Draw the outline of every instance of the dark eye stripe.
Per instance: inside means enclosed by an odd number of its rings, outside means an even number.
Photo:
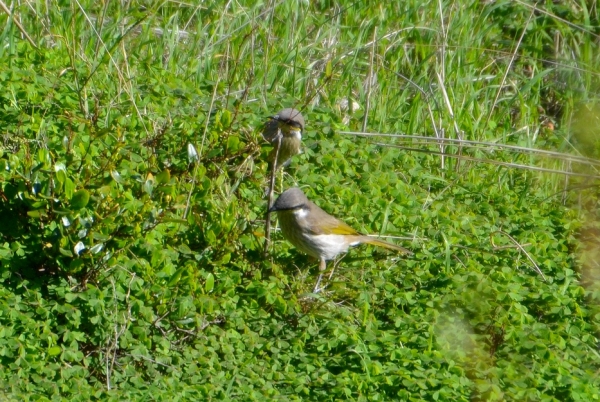
[[[301,128],[301,124],[296,121],[292,120],[286,120],[285,123],[290,125],[294,127]]]
[[[277,115],[275,116],[268,116],[268,119],[273,120],[275,120],[289,125],[297,128],[301,128],[302,130],[302,124],[297,121],[290,119],[282,119],[278,116]]]
[[[305,204],[301,204],[299,205],[293,206],[289,209],[292,210],[306,210],[308,209],[306,205]]]

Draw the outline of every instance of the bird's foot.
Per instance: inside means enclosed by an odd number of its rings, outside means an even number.
[[[320,285],[323,275],[324,274],[320,274],[313,290],[313,293],[319,293],[327,287],[325,286],[321,288]]]

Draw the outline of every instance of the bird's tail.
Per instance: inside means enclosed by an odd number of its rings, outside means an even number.
[[[405,254],[413,254],[410,250],[394,244],[375,238],[367,236],[363,236],[360,241],[363,243],[371,244],[377,246],[383,247],[394,250],[399,251]]]

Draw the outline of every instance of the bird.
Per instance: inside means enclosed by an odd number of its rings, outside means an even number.
[[[319,269],[322,273],[326,268],[326,262],[336,258],[339,254],[347,252],[350,246],[354,246],[365,243],[398,251],[407,254],[412,254],[412,252],[400,246],[372,237],[360,233],[342,221],[329,214],[314,203],[310,201],[300,188],[294,187],[288,189],[281,194],[269,210],[276,213],[283,236],[299,250],[320,260]],[[322,274],[320,273],[314,292],[318,292]]]
[[[301,148],[302,133],[305,126],[305,121],[303,116],[297,109],[291,108],[285,108],[275,115],[269,117],[270,120],[266,123],[262,134],[264,139],[272,144],[274,148],[271,152],[268,157],[269,162],[273,163],[277,154],[276,169],[290,164],[291,158],[300,152]],[[280,144],[277,150],[278,144]]]

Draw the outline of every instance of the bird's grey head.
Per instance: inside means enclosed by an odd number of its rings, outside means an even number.
[[[285,123],[293,127],[298,128],[303,131],[305,126],[305,121],[301,113],[297,110],[293,108],[287,108],[282,110],[276,115],[272,116],[271,118],[280,122]]]
[[[300,208],[306,206],[309,201],[308,199],[301,189],[295,187],[287,190],[282,193],[275,202],[269,211],[277,211],[292,210]]]
[[[262,134],[263,138],[269,142],[273,143],[284,130],[284,135],[292,131],[301,133],[304,129],[305,123],[303,116],[298,110],[291,108],[287,108],[282,110],[277,114],[273,116],[269,116],[269,120],[265,124]]]

